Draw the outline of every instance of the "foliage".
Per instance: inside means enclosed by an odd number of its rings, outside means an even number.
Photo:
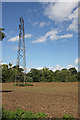
[[[35,69],[31,69],[30,74],[27,75],[28,77],[32,77],[34,83],[35,82],[39,82],[40,80],[40,70]],[[31,76],[29,76],[29,75],[30,75]]]
[[[28,76],[26,76],[26,82],[33,82],[33,81],[32,77]]]
[[[41,112],[35,114],[31,112],[28,112],[22,109],[21,109],[18,107],[16,111],[4,110],[6,109],[2,108],[2,120],[47,120],[47,114],[43,113],[39,113]],[[65,115],[67,114],[63,115],[63,118],[58,119],[60,118],[57,118],[54,120],[58,120],[74,120],[74,119],[73,115]]]
[[[79,71],[77,77],[78,81],[80,81],[80,73]]]
[[[10,65],[5,64],[1,65],[2,71],[2,82],[14,82],[15,78],[16,75],[16,79],[19,79],[19,82],[23,82],[23,69],[16,66],[13,66],[13,68],[11,63],[8,64]]]
[[[56,70],[54,73],[53,71],[48,69],[49,68],[44,67],[46,68],[41,69],[43,70],[31,69],[32,70],[28,73],[27,74],[28,77],[32,77],[34,83],[35,82],[75,82],[79,80],[80,79],[78,79],[80,75],[74,67],[69,69],[68,71],[68,69]],[[78,78],[77,76],[78,74]]]
[[[6,37],[4,33],[2,32],[4,29],[5,28],[0,28],[0,41],[2,41],[4,37]]]
[[[37,118],[44,118],[48,116],[44,113],[37,113],[35,114],[31,112],[26,112],[28,111],[23,110],[18,107],[16,111],[3,110],[5,109],[3,107],[2,112],[2,120],[25,120],[23,119],[30,120],[35,120]]]
[[[9,77],[9,72],[8,65],[4,64],[0,67],[2,67],[2,81],[4,82],[8,81]]]
[[[73,115],[64,115],[63,118],[63,120],[74,120],[74,119]]]
[[[80,72],[77,72],[77,71],[74,67],[69,69],[65,69],[67,68],[61,70],[57,70],[54,72],[48,68],[44,67],[46,68],[44,68],[40,70],[39,70],[32,68],[26,75],[26,82],[73,82],[80,81]],[[23,82],[24,78],[24,76],[23,69],[21,68],[18,67],[20,66],[13,66],[10,62],[8,65],[6,64],[1,65],[0,67],[2,70],[2,82],[14,82],[15,78],[15,75],[17,80],[19,82]],[[0,77],[1,79],[1,75]]]
[[[35,114],[35,118],[44,118],[48,116],[44,113],[39,113],[41,112]]]

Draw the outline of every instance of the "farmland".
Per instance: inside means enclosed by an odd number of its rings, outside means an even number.
[[[5,109],[14,110],[14,111],[19,107],[27,111],[30,111],[34,113],[41,112],[47,113],[48,117],[55,118],[59,118],[63,117],[64,114],[68,114],[73,115],[76,119],[78,116],[78,82],[50,82],[52,83],[46,82],[47,83],[42,82],[40,83],[33,83],[33,86],[19,87],[21,86],[13,86],[13,83],[3,83],[2,86],[2,103]]]

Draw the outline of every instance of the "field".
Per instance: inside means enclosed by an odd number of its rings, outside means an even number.
[[[78,83],[76,82],[68,82],[63,83],[34,83],[33,82],[34,86],[29,86],[23,87],[17,86],[13,86],[13,83],[3,83],[2,86],[2,103],[5,108],[11,110],[16,110],[17,107],[19,107],[27,111],[32,111],[33,113],[42,112],[46,113],[49,116],[47,117],[55,118],[59,118],[63,117],[64,114],[68,114],[72,115],[76,118],[78,118]]]

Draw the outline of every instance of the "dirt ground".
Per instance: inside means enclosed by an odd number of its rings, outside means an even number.
[[[64,114],[68,114],[72,115],[76,118],[78,118],[78,83],[76,82],[67,82],[65,83],[34,83],[33,82],[34,86],[29,86],[23,87],[17,86],[13,86],[13,83],[3,83],[2,86],[2,92],[1,91],[0,94],[2,93],[2,99],[2,103],[5,108],[10,110],[14,110],[18,107],[19,107],[28,111],[32,111],[34,113],[40,112],[44,112],[44,113],[48,114],[48,117],[55,118],[59,118],[63,117]]]

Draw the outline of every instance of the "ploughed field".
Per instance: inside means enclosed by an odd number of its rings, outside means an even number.
[[[72,82],[58,83],[52,82],[54,83],[33,83],[33,86],[27,86],[23,87],[17,86],[13,86],[13,83],[3,83],[2,86],[2,103],[5,109],[14,110],[16,110],[18,106],[19,107],[27,111],[30,111],[34,113],[41,112],[47,113],[48,117],[55,118],[59,118],[63,117],[64,114],[68,114],[72,115],[76,118],[78,118],[78,83],[76,82]],[[1,91],[0,93],[1,95]]]

